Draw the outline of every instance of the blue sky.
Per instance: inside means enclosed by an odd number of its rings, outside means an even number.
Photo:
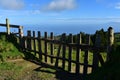
[[[59,24],[64,23],[62,24],[72,23],[70,24],[75,23],[83,24],[92,23],[90,24],[95,23],[93,24],[101,23],[116,22],[120,22],[120,0],[0,0],[0,23],[4,23],[6,18],[8,18],[12,24],[21,24],[19,25],[28,24]]]

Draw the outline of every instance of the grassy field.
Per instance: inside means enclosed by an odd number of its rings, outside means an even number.
[[[47,65],[39,65],[29,61],[23,59],[21,59],[25,57],[23,53],[19,52],[16,45],[12,42],[8,40],[6,40],[6,36],[4,35],[0,35],[0,80],[78,80],[81,78],[78,76],[76,76],[72,74],[68,74],[67,72],[63,71],[60,70],[52,67],[53,66]],[[103,66],[101,67],[93,73],[88,75],[86,79],[84,80],[120,80],[119,73],[120,75],[120,57],[119,59],[120,53],[119,46],[119,42],[118,42],[112,55],[113,56],[112,61],[108,62]],[[92,65],[93,53],[89,51],[89,54],[88,63]],[[80,62],[83,63],[84,61],[84,52],[82,51],[80,55]],[[72,54],[72,58],[74,61],[76,57],[76,53],[75,49],[73,49]],[[55,46],[54,54],[56,57],[58,49],[58,45],[55,45]],[[67,46],[66,51],[66,58],[68,58],[68,55],[69,51]],[[103,55],[104,60],[106,60],[106,53],[101,53],[102,57]],[[42,42],[42,50],[44,53],[44,42]],[[48,52],[50,55],[50,44],[48,44]],[[61,66],[62,61],[59,61],[59,66]],[[74,71],[75,64],[72,64],[73,68],[72,68]],[[38,48],[36,45],[36,50],[38,50]],[[48,62],[50,62],[50,58],[49,57]],[[62,54],[62,50],[61,48],[61,52]],[[68,66],[66,63],[66,67]],[[30,53],[33,54],[34,56],[34,53]],[[39,55],[35,56],[38,57],[38,56]],[[62,56],[61,54],[60,56]],[[55,59],[54,60],[55,62]],[[67,71],[67,68],[66,69]]]
[[[10,40],[6,39],[6,34],[2,33],[1,35],[0,33],[0,80],[70,80],[70,79],[72,80],[76,78],[77,79],[79,78],[77,77],[69,74],[68,76],[67,72],[62,71],[58,69],[52,67],[48,65],[47,66],[45,65],[38,65],[33,62],[22,59],[25,58],[24,54],[20,52],[19,51],[16,44],[16,40],[17,39],[13,38],[12,39],[13,42],[9,41],[12,40],[10,38],[8,39]]]

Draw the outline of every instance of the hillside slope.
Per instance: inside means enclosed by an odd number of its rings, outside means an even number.
[[[12,35],[13,36],[9,37],[4,33],[0,33],[0,62],[3,62],[9,59],[17,59],[22,57],[24,55],[20,52],[19,51],[17,48],[17,42],[16,38]],[[9,38],[9,39],[8,40],[8,38]]]

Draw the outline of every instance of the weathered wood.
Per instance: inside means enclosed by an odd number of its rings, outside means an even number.
[[[89,51],[87,50],[85,50],[84,62],[83,75],[86,76],[88,71],[87,72],[88,66],[88,55]],[[87,35],[86,44],[90,45],[90,35]]]
[[[45,50],[44,48],[45,51],[44,51],[46,55],[48,51],[48,47],[47,42],[48,41],[44,40],[44,46]],[[47,39],[47,32],[44,33],[44,38]],[[45,56],[45,62],[47,62],[47,56]]]
[[[25,42],[21,42],[24,40],[22,40],[23,34],[23,27],[21,25],[19,28],[19,43],[21,48],[23,49],[23,43]],[[15,34],[15,33],[14,32],[14,34]]]
[[[34,39],[33,40],[33,44],[35,56],[36,56],[36,41],[35,36],[36,38],[35,31],[33,31],[33,35]]]
[[[78,34],[77,37],[77,43],[73,43],[73,37],[71,33],[69,36],[69,41],[70,39],[69,43],[67,43],[66,38],[66,34],[63,34],[61,40],[54,40],[53,32],[52,34],[51,32],[49,39],[47,36],[47,32],[44,33],[44,37],[42,39],[41,36],[40,32],[38,32],[38,37],[35,37],[35,33],[33,30],[33,37],[31,37],[31,32],[32,31],[28,32],[28,36],[26,37],[24,37],[27,42],[27,46],[25,50],[32,52],[35,52],[35,54],[39,53],[39,59],[41,63],[42,61],[47,63],[48,56],[50,58],[50,62],[53,63],[54,61],[52,60],[56,60],[55,65],[56,67],[60,67],[58,66],[60,61],[62,61],[62,69],[65,70],[65,66],[67,61],[68,63],[68,71],[71,72],[72,68],[72,64],[76,64],[75,69],[75,73],[78,74],[80,73],[80,68],[83,68],[79,66],[81,65],[84,66],[83,69],[83,75],[87,75],[88,70],[87,72],[88,67],[92,67],[93,68],[93,72],[97,67],[98,69],[98,66],[99,60],[101,64],[103,64],[103,60],[101,54],[100,56],[99,52],[102,48],[100,46],[100,37],[97,33],[95,44],[96,45],[92,46],[90,44],[90,37],[88,34],[87,41],[85,44],[80,44],[82,43],[81,40],[81,34]],[[93,64],[91,65],[88,64],[88,54],[89,50],[93,50],[94,51],[93,56]],[[85,51],[84,59],[84,63],[80,63],[80,58],[81,50]],[[54,55],[54,44],[57,44],[59,48],[58,49],[57,55]],[[72,58],[72,53],[73,48],[76,49],[76,57],[73,61]],[[34,49],[32,50],[30,46],[29,46],[31,43],[31,39],[32,39],[34,44],[33,45]],[[66,57],[67,53],[66,55],[67,49],[65,48],[68,48],[68,58]],[[48,50],[48,44],[50,44],[50,52]],[[38,51],[36,51],[36,45],[38,46]],[[44,47],[44,51],[42,53],[42,47]],[[42,46],[41,41],[44,41],[44,43]],[[38,42],[38,43],[37,45],[36,43],[36,38]],[[45,58],[42,57],[44,56]],[[62,53],[61,51],[62,49]],[[47,53],[49,52],[49,54]]]
[[[10,27],[15,28],[19,28],[20,25],[17,25],[9,24]],[[0,27],[6,27],[6,24],[1,24],[0,22]]]
[[[92,72],[93,72],[97,69],[99,64],[99,60],[98,56],[99,52],[100,51],[96,50],[93,52],[93,65]],[[100,47],[101,39],[99,34],[97,32],[96,36],[95,45],[96,48],[99,48]]]
[[[51,55],[55,54],[54,53],[54,44],[52,43],[50,43],[50,49],[51,47],[50,51],[51,49]],[[51,40],[54,40],[53,32],[51,32],[50,37]],[[53,58],[51,56],[51,63],[53,63]]]
[[[98,53],[98,57],[101,65],[103,66],[105,62],[104,61],[101,55],[99,54]]]
[[[76,66],[76,72],[75,70],[76,74],[78,74],[80,73],[80,65],[79,64],[80,60],[80,56],[81,50],[77,45],[76,56],[76,63],[77,61]],[[77,43],[78,45],[81,44],[81,34],[78,34],[77,37]]]
[[[32,49],[31,42],[31,31],[27,31],[27,38],[28,36],[27,41],[27,48],[31,50]]]
[[[67,45],[63,44],[62,53],[63,60],[62,61],[62,68],[65,69],[65,63],[66,51],[66,46]],[[65,32],[62,36],[62,41],[66,43],[66,39],[65,41],[66,37],[66,36]]]
[[[63,45],[59,44],[58,50],[56,58],[55,67],[58,67],[58,63],[60,56],[61,46]]]
[[[42,60],[42,52],[41,39],[41,34],[39,30],[38,32],[38,40],[37,38],[38,42],[38,46],[39,56],[40,63]]]
[[[23,26],[19,26],[19,37],[23,37]]]
[[[6,30],[8,31],[6,31],[9,36],[10,34],[10,28],[9,21],[10,20],[6,19]]]
[[[72,46],[69,46],[69,50],[68,59],[69,59],[68,64],[68,70],[70,73],[71,70],[71,66],[72,62],[71,64],[72,56]],[[73,37],[71,33],[69,36],[70,43],[73,43]]]
[[[112,27],[109,27],[108,32],[108,41],[107,54],[107,61],[110,61],[111,57],[111,54],[114,42],[114,31]]]
[[[22,38],[22,49],[24,52],[27,47],[27,43],[26,45],[27,41],[26,43],[27,40],[23,37]]]

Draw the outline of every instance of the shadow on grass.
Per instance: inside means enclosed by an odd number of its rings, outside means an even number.
[[[82,75],[80,74],[70,73],[66,71],[61,69],[61,68],[56,67],[52,65],[50,65],[46,63],[40,62],[40,60],[39,59],[35,57],[36,56],[28,52],[24,52],[25,58],[24,59],[33,63],[34,63],[41,66],[33,70],[37,72],[42,72],[55,75],[55,78],[59,80],[83,80],[82,77]],[[44,68],[44,69],[43,70],[43,68]]]
[[[41,67],[38,68],[34,70],[38,72],[45,72],[46,73],[54,74],[56,79],[57,78],[58,80],[83,80],[80,74],[79,75],[77,75],[73,73],[70,73],[59,68],[57,68],[53,66],[50,66],[50,65],[44,63],[41,63]],[[53,70],[49,70],[48,68],[53,69]],[[42,68],[46,68],[46,69],[42,70]],[[55,71],[54,71],[55,70]]]

